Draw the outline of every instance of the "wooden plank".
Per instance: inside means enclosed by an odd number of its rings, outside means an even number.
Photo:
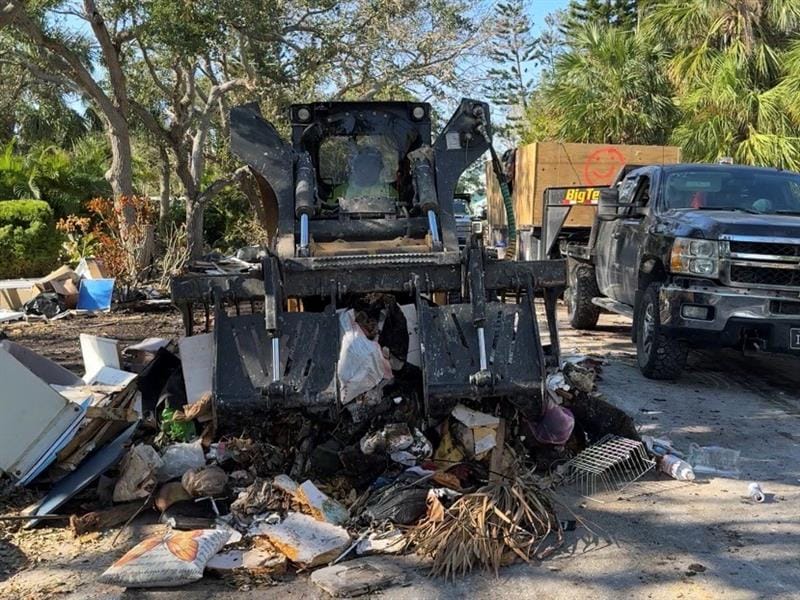
[[[70,518],[70,528],[72,529],[73,535],[78,536],[89,532],[98,531],[103,531],[126,522],[132,517],[142,508],[142,501],[128,503],[114,506],[104,510],[95,511],[79,516],[73,514]]]
[[[107,407],[91,406],[87,409],[86,418],[97,418],[109,421],[113,421],[132,422],[137,420],[138,416],[136,412],[129,408],[115,408]]]
[[[500,418],[496,434],[496,445],[491,454],[490,461],[489,481],[496,481],[500,479],[502,475],[503,463],[503,455],[505,444],[506,423],[504,418]]]
[[[491,161],[487,160],[484,164],[487,200],[487,219],[490,225],[494,228],[504,227],[506,225],[505,212],[500,192],[498,183],[493,170]]]

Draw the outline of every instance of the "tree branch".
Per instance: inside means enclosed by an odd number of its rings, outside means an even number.
[[[94,0],[84,0],[84,8],[94,34],[100,45],[109,76],[116,103],[122,109],[123,114],[127,113],[128,101],[126,80],[119,54],[119,48],[115,45],[107,28],[104,20],[97,8]]]
[[[225,188],[232,185],[237,184],[249,175],[249,167],[243,166],[235,171],[230,177],[218,179],[213,182],[199,195],[198,202],[201,206],[205,206],[209,202]]]

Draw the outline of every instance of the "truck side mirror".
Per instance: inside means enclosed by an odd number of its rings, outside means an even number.
[[[600,195],[598,203],[598,219],[601,220],[608,221],[615,220],[618,215],[617,210],[619,206],[619,192],[618,188],[615,187],[611,188],[604,188],[600,190]]]

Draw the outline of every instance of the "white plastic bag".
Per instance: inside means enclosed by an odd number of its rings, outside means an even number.
[[[390,364],[383,355],[379,344],[375,341],[369,340],[355,321],[355,316],[353,310],[348,310],[340,313],[339,318],[341,339],[339,360],[337,369],[342,403],[348,403],[354,398],[377,386],[385,379],[392,379],[392,374]]]
[[[176,443],[166,448],[162,454],[163,465],[158,472],[158,481],[163,482],[182,477],[184,473],[194,468],[199,468],[205,466],[205,454],[200,440],[189,443]]]

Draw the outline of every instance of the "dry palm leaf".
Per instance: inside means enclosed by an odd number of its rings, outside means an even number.
[[[477,567],[493,571],[497,576],[500,566],[514,561],[517,557],[527,562],[547,557],[563,544],[563,533],[549,497],[535,485],[530,476],[517,476],[490,483],[474,492],[460,497],[442,514],[438,505],[412,532],[411,537],[419,553],[433,557],[432,574],[448,578],[467,573]]]

